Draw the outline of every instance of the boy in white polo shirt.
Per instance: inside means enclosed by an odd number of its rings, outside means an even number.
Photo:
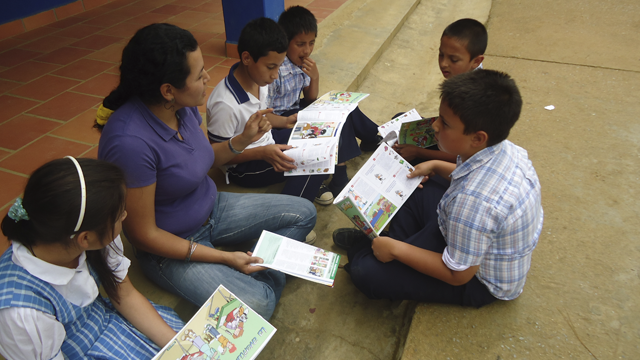
[[[242,31],[238,43],[238,51],[242,60],[232,66],[228,76],[219,83],[210,96],[207,103],[207,125],[210,142],[223,142],[242,132],[249,117],[259,109],[265,109],[268,92],[267,86],[277,78],[279,67],[283,63],[288,45],[287,37],[282,29],[273,20],[266,18],[259,18],[248,23]],[[277,183],[286,182],[281,194],[303,197],[313,202],[321,185],[328,175],[297,176],[284,177],[284,171],[295,168],[292,159],[282,152],[291,147],[286,145],[292,128],[296,121],[297,115],[285,117],[267,114],[273,129],[255,141],[240,154],[227,163],[227,177],[231,182],[244,187],[262,187]]]

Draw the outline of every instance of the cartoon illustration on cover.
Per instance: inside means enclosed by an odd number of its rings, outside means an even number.
[[[366,215],[369,222],[376,232],[379,233],[392,214],[394,213],[397,208],[397,206],[380,194],[376,201],[369,208]]]
[[[157,356],[153,360],[205,360],[254,359],[277,330],[260,316],[248,307],[221,285],[210,298],[189,322],[165,348]]]
[[[436,118],[429,118],[419,121],[402,124],[399,137],[399,143],[404,144],[409,144],[424,148],[435,144],[436,143],[434,131],[431,125]]]
[[[338,125],[338,123],[334,122],[301,122],[297,123],[291,136],[291,140],[307,139],[324,138],[328,138],[333,136]]]
[[[405,193],[404,195],[403,191],[400,190],[396,190],[395,193],[400,199],[404,199]]]

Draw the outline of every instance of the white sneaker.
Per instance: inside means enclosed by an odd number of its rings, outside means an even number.
[[[305,244],[312,245],[315,241],[317,236],[314,230],[312,230],[306,237],[305,241],[304,242]]]
[[[332,205],[334,198],[333,194],[331,191],[327,186],[323,184],[319,189],[318,195],[316,197],[314,201],[320,205],[328,206],[327,205]]]

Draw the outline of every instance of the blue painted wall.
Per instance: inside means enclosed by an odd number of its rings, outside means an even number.
[[[241,31],[248,22],[256,18],[263,17],[267,17],[277,21],[280,15],[284,10],[284,0],[245,0],[241,1],[235,0],[222,0],[224,21],[225,25],[226,39],[228,43],[237,44]]]
[[[71,3],[77,0],[0,0],[2,10],[0,12],[0,24],[8,23],[14,20],[25,18],[33,15]]]

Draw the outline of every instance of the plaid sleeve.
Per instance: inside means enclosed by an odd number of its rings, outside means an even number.
[[[448,251],[451,259],[461,265],[472,266],[479,265],[490,247],[496,232],[496,227],[499,223],[493,214],[494,212],[491,206],[487,203],[476,197],[464,194],[460,194],[448,204],[447,212],[448,216],[446,225],[447,229],[447,235]]]

